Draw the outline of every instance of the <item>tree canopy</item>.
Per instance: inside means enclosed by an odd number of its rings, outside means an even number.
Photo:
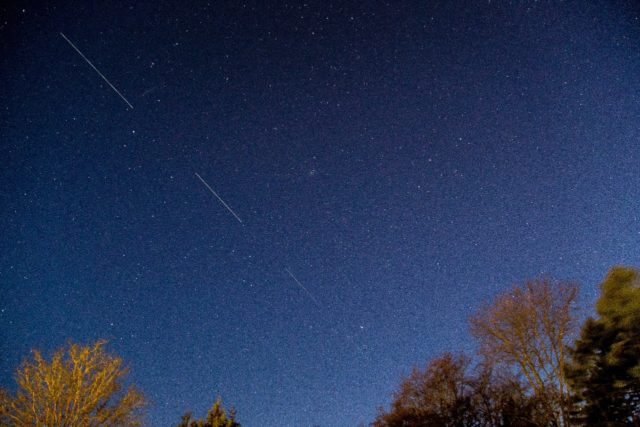
[[[2,424],[17,427],[41,427],[48,426],[65,427],[88,426],[94,427],[109,426],[123,426],[132,427],[142,425],[142,410],[145,405],[145,398],[139,390],[132,386],[125,389],[124,378],[128,372],[121,359],[104,351],[106,341],[99,341],[92,345],[86,346],[70,343],[67,347],[57,350],[49,362],[35,349],[32,359],[25,359],[15,376],[18,386],[16,394],[11,396],[5,389],[0,394],[0,413]]]
[[[191,413],[187,413],[183,415],[181,421],[176,427],[242,427],[235,419],[235,411],[232,407],[228,415],[222,404],[220,396],[218,397],[208,412],[205,418],[201,419],[193,419]]]
[[[637,270],[623,267],[614,267],[609,272],[600,286],[601,294],[596,304],[597,318],[587,318],[582,328],[581,334],[572,351],[572,364],[568,372],[575,393],[576,409],[576,418],[590,425],[640,425],[640,277]]]
[[[566,366],[569,340],[575,327],[574,305],[578,290],[577,284],[561,282],[554,283],[548,280],[534,280],[513,287],[495,298],[491,304],[479,310],[477,314],[470,319],[472,334],[478,339],[481,354],[487,359],[491,359],[496,363],[506,365],[522,374],[533,391],[539,399],[547,402],[547,410],[555,419],[557,425],[566,425],[568,421],[569,388],[566,376]]]
[[[446,352],[428,361],[424,369],[415,368],[401,381],[388,411],[380,408],[371,427],[499,427],[640,426],[640,272],[633,268],[613,267],[601,283],[594,317],[587,318],[582,324],[579,335],[572,344],[577,321],[574,311],[578,288],[572,283],[535,280],[515,285],[498,295],[470,318],[471,335],[477,339],[478,351],[474,358],[461,353]],[[70,342],[47,359],[35,349],[16,371],[16,393],[0,388],[0,426],[25,427],[112,427],[134,427],[142,425],[146,402],[142,393],[132,385],[127,386],[125,379],[129,371],[120,358],[105,351],[106,341],[100,340],[88,346]],[[203,418],[194,418],[190,412],[183,415],[176,427],[239,427],[234,408],[226,411],[219,396]]]
[[[398,390],[395,394],[389,411],[380,410],[376,419],[372,424],[373,427],[497,427],[501,426],[526,427],[546,425],[549,420],[542,402],[527,392],[526,386],[511,373],[494,366],[483,364],[472,367],[470,358],[461,354],[444,353],[430,361],[424,370],[414,368],[410,376],[402,380]]]

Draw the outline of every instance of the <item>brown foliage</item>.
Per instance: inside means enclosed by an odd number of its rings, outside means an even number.
[[[105,341],[99,341],[91,346],[82,346],[70,343],[67,349],[60,349],[55,352],[50,362],[44,359],[39,351],[33,350],[33,360],[26,359],[16,373],[18,388],[16,396],[10,396],[4,391],[0,395],[2,399],[1,412],[4,413],[5,422],[16,427],[28,426],[33,427],[55,426],[59,427],[86,426],[140,426],[145,399],[141,393],[133,386],[124,391],[122,383],[123,377],[128,373],[128,369],[122,366],[122,360],[105,352]]]
[[[566,375],[567,355],[567,340],[575,331],[575,320],[573,314],[573,309],[578,289],[577,285],[569,283],[552,283],[547,280],[536,280],[513,288],[497,297],[492,304],[479,311],[471,320],[472,333],[480,342],[481,352],[486,358],[515,368],[525,377],[538,399],[544,399],[548,402],[547,408],[554,417],[558,425],[567,425],[568,388]]]
[[[381,410],[371,427],[496,427],[500,426],[529,427],[546,425],[547,416],[541,410],[540,402],[534,397],[529,396],[520,381],[506,370],[500,371],[494,367],[485,364],[470,370],[470,360],[463,355],[454,355],[447,353],[429,362],[424,372],[415,368],[410,376],[404,379],[395,395],[389,412]]]
[[[469,425],[465,419],[470,417],[466,408],[470,407],[471,392],[470,387],[467,381],[466,373],[469,363],[468,359],[461,355],[457,356],[447,353],[442,356],[431,361],[423,372],[415,367],[410,376],[402,381],[399,390],[395,393],[390,412],[385,412],[381,410],[376,420],[372,425],[376,427],[417,426],[462,426]]]

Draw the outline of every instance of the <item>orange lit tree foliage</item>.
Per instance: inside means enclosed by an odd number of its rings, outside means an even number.
[[[567,377],[568,353],[568,342],[576,327],[573,311],[578,289],[577,285],[570,283],[554,283],[547,280],[535,280],[513,288],[501,294],[488,306],[480,310],[471,320],[472,333],[479,341],[482,355],[494,362],[510,366],[524,376],[538,399],[546,399],[548,412],[555,418],[555,425],[569,425],[568,410],[570,395]]]
[[[104,351],[105,341],[99,341],[90,346],[82,346],[72,343],[54,353],[50,362],[44,359],[39,351],[34,350],[32,360],[25,359],[16,374],[18,388],[14,396],[4,390],[0,390],[0,424],[18,427],[36,427],[55,426],[59,427],[92,426],[141,426],[145,400],[141,392],[132,386],[124,389],[123,380],[128,372],[121,359]]]

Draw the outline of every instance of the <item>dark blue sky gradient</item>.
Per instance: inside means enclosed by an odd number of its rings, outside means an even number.
[[[3,5],[0,22],[1,118],[0,384],[13,387],[12,372],[31,348],[56,349],[69,338],[82,342],[109,337],[111,349],[132,365],[131,378],[152,400],[148,418],[150,426],[172,425],[187,408],[201,415],[218,394],[235,407],[244,426],[351,426],[374,419],[376,406],[387,404],[401,374],[443,351],[473,348],[465,322],[481,303],[513,283],[543,275],[582,282],[585,307],[597,296],[597,283],[613,264],[640,265],[640,9],[636,2],[305,2],[121,2],[117,4],[65,1]],[[132,111],[59,35],[63,32],[135,107]],[[243,220],[241,225],[196,178],[198,172]],[[286,274],[287,267],[319,302],[319,306]]]

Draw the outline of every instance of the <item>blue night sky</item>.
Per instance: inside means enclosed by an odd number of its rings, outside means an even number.
[[[635,2],[378,1],[360,2],[308,1],[304,3],[259,1],[61,2],[14,2],[0,6],[0,148],[2,189],[0,203],[0,385],[14,388],[13,372],[32,347],[49,352],[71,339],[84,343],[108,337],[110,349],[132,366],[130,378],[150,397],[149,426],[170,426],[188,409],[201,416],[219,393],[225,405],[234,405],[243,426],[353,426],[374,420],[377,405],[387,405],[402,374],[445,350],[474,350],[466,320],[482,303],[512,284],[542,275],[581,282],[584,306],[589,310],[603,276],[612,264],[640,265],[640,6]],[[63,33],[123,95],[133,110],[59,34]],[[242,223],[205,186],[196,173],[230,206]]]

